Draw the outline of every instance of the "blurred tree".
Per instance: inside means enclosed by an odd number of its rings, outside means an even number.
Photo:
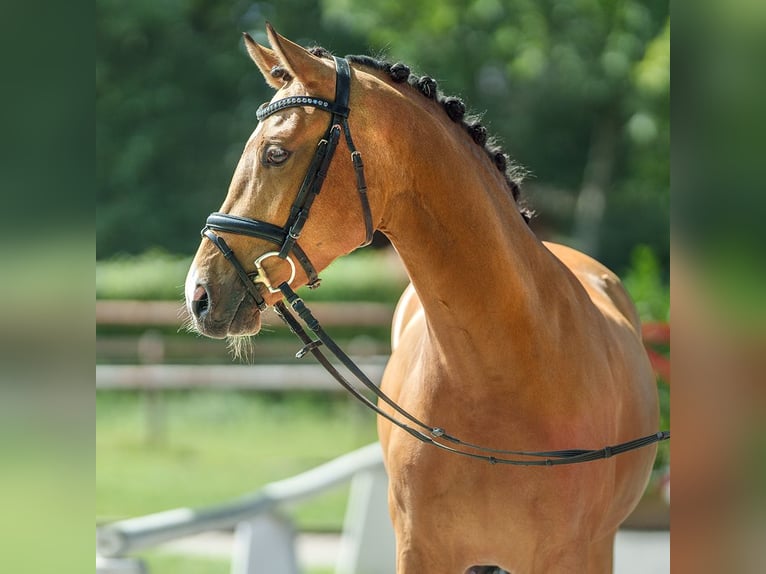
[[[328,34],[315,24],[320,18],[319,5],[309,0],[282,0],[278,2],[252,2],[241,0],[228,4],[211,0],[175,0],[170,2],[97,0],[96,36],[97,40],[96,77],[97,124],[96,137],[97,177],[97,258],[120,252],[137,253],[156,245],[181,254],[195,251],[205,215],[218,208],[226,194],[228,184],[244,143],[256,125],[255,112],[259,104],[273,96],[247,55],[239,34],[249,30],[265,44],[265,20],[277,22],[281,32],[302,43],[311,44]]]
[[[251,72],[247,59],[237,50],[238,28],[228,5],[204,0],[181,0],[174,2],[98,0],[96,83],[98,124],[97,129],[97,257],[120,251],[136,252],[157,244],[182,253],[194,250],[205,209],[211,211],[219,200],[207,200],[208,196],[222,198],[236,158],[232,143],[245,141],[252,122],[262,83]]]
[[[571,235],[570,242],[619,268],[626,266],[633,246],[640,243],[652,246],[665,265],[668,261],[669,173],[669,6],[665,0],[543,0],[422,0],[416,3],[369,0],[362,4],[349,0],[323,0],[326,20],[348,28],[369,39],[372,49],[389,51],[391,59],[401,59],[439,80],[443,92],[461,94],[476,111],[486,110],[484,120],[503,141],[508,152],[532,173],[528,186],[533,205],[542,214],[537,226],[556,230],[553,235]]]
[[[664,265],[668,258],[668,75],[669,31],[667,2],[658,0],[425,0],[413,1],[295,0],[222,3],[209,0],[175,0],[171,2],[97,0],[97,221],[99,258],[121,251],[137,252],[155,244],[183,254],[195,249],[203,216],[219,206],[244,142],[255,125],[254,111],[271,93],[244,53],[238,32],[248,30],[265,43],[264,24],[267,19],[289,37],[305,45],[320,44],[337,53],[384,53],[436,78],[444,92],[463,96],[471,109],[484,112],[484,121],[513,157],[531,172],[527,187],[532,206],[541,214],[535,224],[543,234],[574,235],[575,242],[617,269],[627,265],[634,244],[651,245]]]

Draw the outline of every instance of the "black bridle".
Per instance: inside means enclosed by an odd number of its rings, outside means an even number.
[[[495,464],[523,466],[553,466],[586,462],[606,458],[669,439],[670,431],[664,431],[601,449],[575,449],[555,451],[518,451],[493,449],[466,442],[447,433],[444,429],[426,424],[404,409],[377,387],[324,330],[303,301],[290,286],[295,274],[295,267],[290,257],[291,252],[305,271],[310,289],[317,287],[320,282],[315,269],[297,242],[314,200],[320,191],[342,130],[351,153],[366,230],[365,245],[371,241],[373,229],[361,155],[354,146],[348,125],[350,85],[350,69],[347,60],[334,57],[336,68],[336,93],[334,102],[308,96],[291,96],[260,107],[256,114],[259,121],[284,108],[309,106],[329,112],[331,117],[330,125],[320,142],[285,223],[282,227],[267,222],[217,212],[210,215],[202,232],[221,252],[232,265],[250,295],[260,310],[265,310],[267,305],[257,286],[262,283],[271,293],[280,292],[301,321],[297,319],[281,300],[275,304],[275,311],[304,345],[295,358],[301,358],[309,353],[354,397],[376,413],[419,440],[446,451]],[[255,259],[255,272],[247,272],[217,231],[260,238],[279,245],[279,251],[268,252]],[[274,288],[261,265],[267,257],[277,257],[287,261],[292,267],[291,278]],[[369,399],[343,376],[321,351],[323,345],[354,377],[397,414],[390,414]],[[533,460],[506,458],[510,455],[528,457]],[[313,337],[301,326],[301,322],[313,333]]]
[[[350,68],[347,60],[335,57],[336,71],[336,86],[334,102],[311,96],[293,96],[262,105],[255,114],[260,122],[275,113],[289,107],[313,107],[331,113],[330,123],[316,150],[305,177],[299,189],[286,221],[282,227],[260,220],[216,212],[208,217],[202,234],[213,242],[235,268],[261,311],[266,308],[265,301],[256,288],[252,287],[253,282],[264,284],[271,293],[279,292],[269,281],[262,267],[262,261],[270,257],[277,257],[288,262],[291,267],[290,284],[295,276],[295,266],[290,256],[294,256],[305,272],[309,288],[319,287],[320,280],[315,268],[298,242],[313,203],[320,192],[342,132],[350,151],[357,182],[357,189],[362,209],[365,227],[365,238],[361,246],[369,245],[373,236],[373,227],[361,154],[356,149],[351,136],[348,123],[350,88]],[[279,250],[266,253],[255,260],[256,272],[247,273],[236,259],[223,238],[217,235],[216,231],[244,235],[267,240],[279,246]]]

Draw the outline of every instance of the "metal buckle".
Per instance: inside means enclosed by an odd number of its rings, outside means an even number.
[[[295,277],[296,273],[296,267],[289,255],[284,258],[280,257],[278,251],[272,251],[263,254],[254,261],[257,272],[256,276],[252,278],[253,283],[261,283],[268,289],[270,293],[277,293],[281,292],[278,288],[274,288],[265,271],[262,265],[262,262],[270,257],[277,257],[288,262],[291,268],[291,273],[290,277],[287,281],[288,285],[291,284]]]
[[[321,340],[313,340],[300,349],[295,355],[295,359],[300,359],[304,357],[307,353],[323,344]]]

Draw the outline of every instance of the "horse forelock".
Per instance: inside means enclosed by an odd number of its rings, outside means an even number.
[[[476,144],[482,147],[494,165],[503,175],[512,197],[519,207],[520,214],[528,223],[535,213],[525,205],[521,197],[521,182],[527,173],[522,166],[513,161],[497,142],[494,137],[489,135],[486,128],[481,122],[479,116],[467,113],[466,104],[458,97],[445,95],[440,91],[436,80],[429,76],[418,76],[412,73],[408,65],[398,62],[394,63],[364,55],[349,55],[345,57],[352,63],[384,73],[389,80],[398,84],[407,83],[422,96],[439,103],[450,120],[461,125]],[[274,66],[270,74],[287,82],[292,78],[289,73],[283,66]],[[332,54],[323,47],[315,46],[307,50],[315,56],[328,59],[332,58]]]

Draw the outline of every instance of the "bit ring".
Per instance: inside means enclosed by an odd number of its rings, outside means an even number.
[[[252,279],[254,283],[261,283],[272,293],[277,293],[281,292],[278,288],[274,288],[265,271],[262,265],[263,261],[271,257],[278,257],[289,263],[291,270],[290,278],[287,281],[288,285],[291,284],[295,277],[296,273],[296,268],[294,263],[289,255],[285,258],[279,257],[279,252],[275,251],[270,251],[258,257],[254,262],[257,272],[256,276]]]

